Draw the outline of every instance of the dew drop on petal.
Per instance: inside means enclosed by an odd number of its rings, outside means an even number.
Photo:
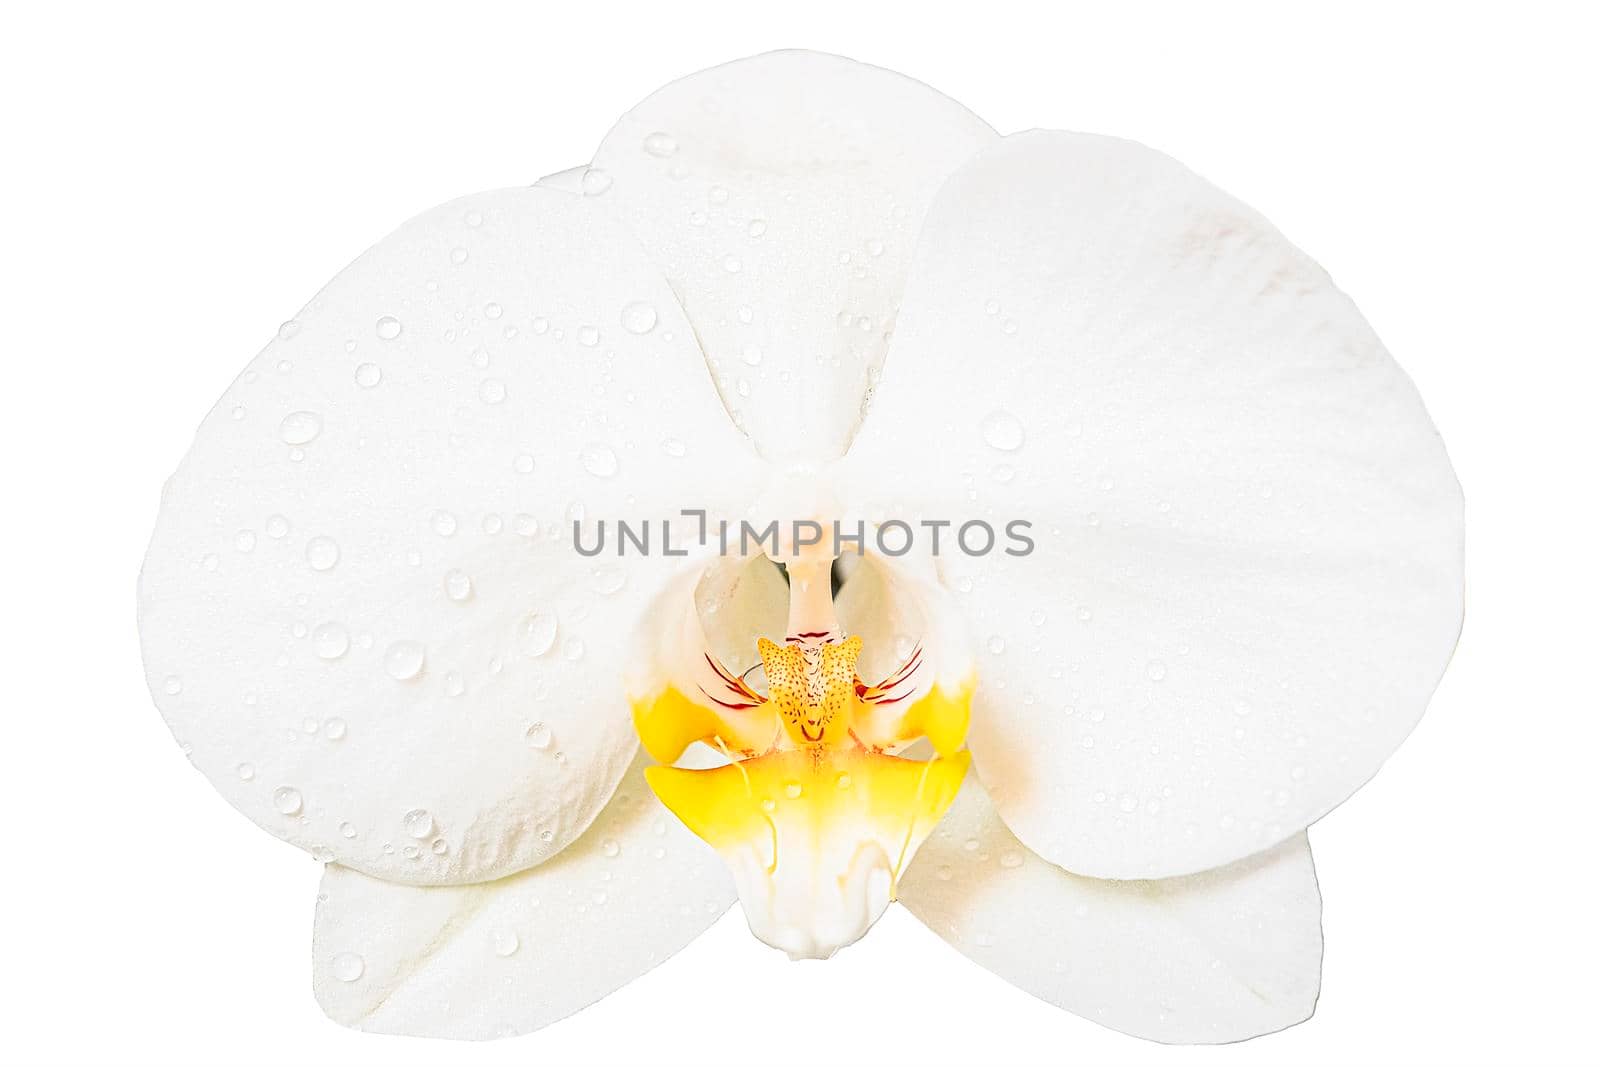
[[[981,432],[985,441],[990,447],[1003,451],[1015,451],[1022,446],[1025,436],[1022,423],[1017,417],[1006,411],[995,411],[986,416],[981,423]]]
[[[421,840],[428,838],[434,833],[435,825],[433,817],[427,810],[418,808],[408,811],[403,818],[403,824],[405,832],[414,839]]]
[[[596,443],[591,443],[583,447],[580,453],[580,461],[584,469],[590,474],[597,477],[608,478],[617,473],[618,463],[615,452],[607,445]]]
[[[520,946],[520,940],[515,931],[504,927],[500,927],[493,930],[491,934],[491,943],[495,954],[501,957],[508,957],[517,952]]]
[[[303,806],[303,799],[301,793],[292,786],[281,786],[274,791],[272,799],[274,808],[281,814],[291,816],[298,814]]]
[[[668,158],[677,151],[678,145],[675,139],[667,133],[658,131],[651,133],[645,137],[643,144],[644,151],[648,154],[658,158]]]
[[[383,316],[376,321],[375,332],[380,339],[387,340],[393,340],[400,336],[402,329],[402,325],[398,319],[392,316]]]
[[[370,362],[366,362],[359,365],[355,370],[354,377],[357,384],[364,388],[373,388],[381,382],[382,372],[378,364]]]
[[[356,981],[361,978],[365,970],[365,963],[362,957],[354,953],[340,953],[332,958],[331,965],[333,974],[339,981],[348,983]]]
[[[330,570],[339,562],[340,550],[336,542],[331,537],[319,536],[308,540],[306,548],[306,560],[313,570],[320,571]]]
[[[316,627],[312,634],[313,647],[317,656],[325,660],[336,660],[345,655],[350,647],[350,637],[345,627],[335,622],[327,622]]]
[[[633,302],[624,307],[621,314],[621,323],[628,332],[638,335],[647,334],[657,326],[658,315],[654,306],[646,302]]]
[[[547,653],[554,645],[558,627],[557,619],[553,614],[534,612],[525,616],[518,625],[518,641],[520,649],[524,654],[536,657]]]
[[[419,642],[411,640],[398,640],[389,645],[384,655],[384,664],[386,672],[395,680],[403,681],[415,678],[422,670],[426,655],[424,646]]]
[[[459,569],[453,569],[445,573],[444,580],[444,587],[447,595],[452,601],[461,602],[470,598],[473,590],[471,579],[465,572]]]
[[[527,728],[525,735],[528,746],[534,749],[542,751],[549,748],[553,740],[552,730],[542,722],[535,722]]]
[[[322,432],[323,420],[319,414],[309,411],[296,411],[285,416],[280,423],[280,437],[289,445],[304,445],[315,439]]]

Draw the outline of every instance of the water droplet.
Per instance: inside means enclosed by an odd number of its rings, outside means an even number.
[[[785,785],[784,790],[787,797],[791,799],[797,799],[803,794],[803,787],[797,782],[790,782]]]
[[[424,646],[419,642],[411,640],[398,640],[389,645],[384,655],[384,664],[386,672],[395,680],[403,681],[415,678],[423,669],[426,654]]]
[[[495,405],[504,401],[507,394],[506,386],[498,379],[490,378],[484,380],[481,384],[479,390],[480,399],[487,404]]]
[[[298,814],[303,806],[303,799],[301,793],[295,788],[288,786],[281,786],[274,791],[272,799],[274,807],[281,814],[291,816]]]
[[[750,366],[755,366],[759,365],[762,359],[762,349],[757,345],[752,343],[744,345],[741,352],[741,357],[744,363]]]
[[[643,144],[644,152],[659,158],[666,158],[672,155],[677,151],[678,145],[675,139],[669,134],[660,131],[651,133],[645,137]]]
[[[1023,857],[1021,853],[1013,850],[1009,850],[1002,853],[999,860],[1001,866],[1005,868],[1012,869],[1020,867],[1023,863]]]
[[[430,519],[431,527],[437,535],[446,537],[451,536],[456,532],[458,525],[455,515],[448,511],[440,510],[434,512]]]
[[[470,598],[473,590],[470,576],[460,569],[453,569],[445,573],[444,580],[444,588],[449,598],[454,601],[461,602]]]
[[[280,436],[287,443],[293,445],[301,445],[309,443],[319,435],[323,427],[323,420],[319,414],[309,411],[296,411],[285,416],[280,423]]]
[[[608,478],[617,473],[618,465],[616,454],[610,447],[599,443],[591,443],[583,447],[580,453],[580,462],[587,472],[595,477]]]
[[[517,952],[520,946],[520,939],[514,930],[504,927],[497,927],[491,933],[491,943],[494,953],[501,957],[508,957]]]
[[[464,677],[458,671],[452,671],[447,673],[445,680],[445,689],[448,696],[458,697],[464,694],[466,687]]]
[[[987,642],[987,647],[991,654],[999,655],[1003,653],[1005,649],[1005,640],[997,634],[989,638]]]
[[[723,268],[728,273],[739,273],[742,269],[742,262],[738,257],[731,255],[726,255],[723,261]]]
[[[357,833],[356,827],[350,821],[342,821],[339,826],[339,831],[342,836],[347,839],[352,839],[356,837]]]
[[[635,302],[624,306],[621,315],[621,323],[628,332],[638,335],[647,334],[657,326],[658,315],[654,306],[646,302]]]
[[[266,520],[265,529],[269,537],[280,540],[289,534],[290,525],[287,519],[281,515],[273,515]]]
[[[527,743],[531,748],[542,751],[547,750],[553,741],[553,734],[550,728],[542,722],[535,722],[528,727],[525,734]]]
[[[518,641],[520,649],[524,654],[535,657],[543,655],[552,648],[557,634],[558,622],[554,614],[534,612],[523,617],[518,627]]]
[[[990,447],[1003,451],[1015,451],[1022,446],[1025,435],[1021,421],[1015,416],[1005,411],[994,411],[984,418],[981,424],[981,432],[985,441]]]
[[[394,340],[402,333],[402,325],[398,319],[392,316],[383,316],[376,321],[375,330],[378,337],[384,340]]]
[[[238,551],[243,552],[250,552],[255,548],[256,542],[256,536],[253,531],[245,530],[240,530],[235,537],[235,546]]]
[[[601,850],[605,856],[614,858],[620,854],[620,848],[619,843],[612,839],[606,839],[602,841]]]
[[[422,840],[428,838],[434,833],[435,825],[433,817],[427,810],[418,808],[408,811],[403,818],[403,825],[406,833],[415,840]]]
[[[449,846],[443,837],[434,840],[430,846],[430,850],[436,855],[443,855],[448,852]]]
[[[370,362],[361,363],[355,370],[354,375],[356,383],[363,388],[373,388],[380,383],[382,376],[382,371],[378,364]]]
[[[687,450],[684,442],[676,438],[668,438],[662,442],[662,449],[669,456],[676,458],[681,458],[686,455]]]
[[[946,865],[942,865],[937,870],[937,877],[942,881],[950,881],[953,877],[953,872],[952,868]]]
[[[256,773],[254,765],[247,762],[237,764],[236,771],[239,778],[243,781],[250,781],[254,779]]]
[[[1147,674],[1152,681],[1158,681],[1162,680],[1166,677],[1167,671],[1166,665],[1162,661],[1154,660],[1147,665]]]
[[[336,565],[340,557],[340,551],[337,544],[331,537],[319,536],[308,540],[306,548],[306,559],[311,568],[318,571],[327,571]]]
[[[747,226],[747,232],[750,237],[754,238],[758,238],[764,235],[767,230],[767,224],[765,220],[761,219],[752,219]]]
[[[333,741],[343,740],[347,733],[347,723],[341,718],[334,717],[327,720],[323,727],[324,736]]]
[[[613,179],[609,173],[600,168],[590,167],[585,171],[580,183],[583,194],[589,196],[595,196],[602,195],[611,187]]]
[[[163,681],[163,691],[169,695],[177,695],[181,693],[183,688],[183,684],[181,678],[176,675],[169,675]]]
[[[576,637],[571,637],[563,642],[562,653],[563,657],[569,661],[576,661],[582,658],[585,652],[585,646],[582,640]]]
[[[847,773],[840,773],[836,779],[836,787],[842,790],[849,789],[852,784],[852,777]]]
[[[593,577],[593,587],[595,591],[603,595],[611,595],[619,591],[624,585],[626,581],[626,574],[622,569],[615,567],[602,567],[595,571]]]
[[[345,627],[335,622],[327,622],[318,626],[312,633],[313,646],[317,656],[326,660],[335,660],[345,655],[350,646],[349,634]]]
[[[761,806],[764,811],[770,814],[776,810],[776,802],[770,798],[766,798],[761,801]]]
[[[1137,798],[1130,794],[1124,794],[1119,797],[1118,804],[1119,810],[1125,813],[1131,813],[1135,811],[1138,805]]]
[[[340,981],[348,983],[356,981],[363,976],[365,968],[365,963],[362,957],[354,953],[342,953],[333,957],[331,964],[334,976]]]

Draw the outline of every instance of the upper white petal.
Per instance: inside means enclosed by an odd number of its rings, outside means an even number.
[[[175,733],[222,794],[263,827],[324,858],[399,882],[482,881],[538,863],[583,831],[605,802],[636,748],[620,678],[634,623],[666,573],[655,559],[584,558],[573,550],[571,520],[670,515],[685,505],[730,510],[756,495],[759,462],[722,413],[689,328],[668,286],[628,234],[582,198],[546,188],[473,195],[410,221],[332,280],[227,389],[168,488],[140,582],[141,633],[151,690]]]
[[[672,282],[698,334],[729,410],[770,460],[820,460],[842,454],[858,421],[869,382],[880,366],[923,214],[945,176],[995,135],[987,125],[952,100],[907,77],[832,55],[788,50],[749,58],[690,75],[660,89],[620,119],[598,150],[584,189],[631,226]]]
[[[1287,838],[1343,800],[1372,774],[1418,720],[1454,646],[1462,614],[1462,498],[1442,444],[1412,385],[1329,277],[1258,215],[1165,156],[1126,141],[1040,131],[1008,138],[951,177],[928,215],[881,389],[850,457],[854,494],[902,517],[1031,521],[1032,555],[946,553],[943,573],[961,596],[981,658],[970,745],[1000,813],[1028,846],[1071,871],[1114,878],[1177,875],[1226,863]]]
[[[1298,1023],[1311,1015],[1318,997],[1322,946],[1320,897],[1306,835],[1301,833],[1257,856],[1199,875],[1151,881],[1106,881],[1069,874],[1026,850],[1006,828],[970,774],[954,805],[902,879],[901,900],[914,914],[972,959],[1039,998],[1114,1029],[1147,1039],[1178,1043],[1217,1043],[1241,1040]]]
[[[319,892],[313,947],[313,986],[322,1009],[340,1023],[379,1033],[481,1039],[525,1033],[560,1019],[610,993],[684,947],[726,911],[735,893],[719,858],[660,805],[643,780],[641,758],[587,833],[551,862],[497,881],[463,886],[420,887],[396,885],[330,864]]]

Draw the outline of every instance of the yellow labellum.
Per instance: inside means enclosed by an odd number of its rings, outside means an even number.
[[[824,958],[861,937],[895,897],[901,872],[953,801],[971,759],[963,746],[974,688],[970,680],[953,691],[920,685],[921,649],[879,685],[865,685],[856,673],[863,642],[859,635],[840,639],[832,624],[831,593],[825,606],[791,604],[791,634],[783,644],[763,638],[757,642],[768,693],[761,694],[707,655],[706,662],[720,683],[692,698],[673,687],[634,704],[634,722],[646,750],[662,764],[673,762],[693,740],[711,744],[730,758],[729,765],[705,771],[655,766],[645,772],[654,792],[689,828],[719,851],[733,873],[750,928],[759,938],[795,957]],[[939,754],[928,762],[902,758],[890,753],[925,735]],[[814,598],[822,579],[800,584]]]

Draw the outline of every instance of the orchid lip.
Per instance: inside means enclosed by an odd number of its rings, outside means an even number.
[[[755,936],[795,958],[824,958],[861,937],[896,897],[903,869],[952,801],[967,769],[968,756],[958,750],[969,713],[971,686],[952,699],[936,687],[920,694],[913,683],[925,659],[922,644],[882,682],[869,685],[857,673],[863,638],[843,635],[834,611],[829,558],[815,553],[789,563],[789,628],[783,643],[758,638],[759,663],[743,673],[731,671],[706,650],[700,657],[714,680],[698,687],[705,702],[697,708],[675,691],[635,704],[635,723],[648,750],[672,759],[693,739],[714,746],[730,764],[705,771],[652,766],[645,777],[664,804],[722,855],[734,877],[749,925]],[[942,739],[940,754],[925,762],[891,754],[931,732]],[[757,665],[763,670],[765,693],[745,680]],[[930,716],[941,724],[929,732],[922,723]],[[898,706],[918,695],[906,714]]]

